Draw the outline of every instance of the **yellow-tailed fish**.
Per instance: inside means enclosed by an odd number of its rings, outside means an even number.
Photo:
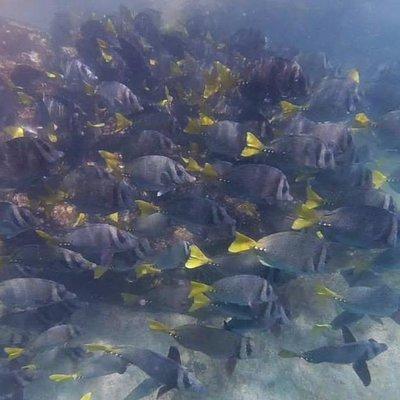
[[[133,121],[125,117],[123,114],[119,113],[115,113],[116,125],[116,132],[120,132],[132,126],[133,125]]]
[[[199,247],[193,244],[191,244],[189,250],[189,257],[185,264],[185,268],[192,269],[200,267],[206,264],[213,264],[213,261],[202,252]]]
[[[245,235],[239,232],[235,232],[235,239],[231,244],[227,250],[231,253],[237,253],[247,251],[251,249],[256,247],[257,243],[256,241]]]
[[[241,155],[243,157],[250,157],[259,154],[264,151],[266,147],[253,133],[247,131],[246,136],[246,147],[242,150]]]

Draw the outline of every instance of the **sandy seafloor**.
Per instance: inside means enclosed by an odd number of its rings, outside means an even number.
[[[277,337],[269,333],[256,332],[252,335],[261,349],[258,359],[240,360],[234,373],[229,379],[225,373],[222,361],[211,359],[200,353],[189,351],[179,346],[183,363],[193,370],[210,391],[204,397],[174,390],[165,395],[165,399],[181,399],[280,400],[331,400],[370,399],[395,400],[399,398],[400,382],[398,378],[400,367],[400,327],[387,317],[382,325],[366,317],[351,329],[358,340],[371,338],[389,344],[389,350],[367,363],[373,380],[369,387],[364,387],[349,365],[311,364],[299,359],[282,359],[276,353],[283,347],[298,351],[311,349],[322,345],[341,343],[340,331],[317,332],[311,329],[315,323],[328,322],[340,311],[330,300],[315,295],[315,286],[321,279],[301,277],[287,284],[286,292],[294,315],[291,326],[284,328],[281,335]],[[175,314],[134,312],[128,308],[114,305],[96,304],[75,313],[71,321],[82,329],[81,343],[102,342],[117,345],[132,345],[148,348],[166,354],[170,345],[174,344],[174,340],[165,334],[148,331],[147,318],[154,318],[174,326],[193,321],[191,317]],[[122,400],[147,376],[133,365],[124,375],[114,374],[99,378],[69,383],[57,384],[44,379],[33,383],[26,388],[26,398],[30,400],[69,400],[78,399],[87,392],[92,392],[94,400]],[[343,290],[346,286],[342,277],[338,274],[323,277],[323,282],[334,290]],[[68,365],[57,365],[50,362],[50,354],[46,354],[46,365],[51,368],[50,373],[61,373],[70,372]]]

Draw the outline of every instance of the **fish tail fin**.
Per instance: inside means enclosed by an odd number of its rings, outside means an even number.
[[[216,178],[218,177],[218,173],[212,165],[208,163],[205,163],[203,170],[203,175],[207,177],[208,178]]]
[[[49,376],[49,379],[54,382],[58,383],[62,383],[74,381],[79,379],[80,377],[80,375],[76,373],[72,374],[53,374]]]
[[[35,233],[41,238],[47,242],[51,244],[57,244],[57,240],[54,237],[47,233],[42,230],[35,230]]]
[[[137,305],[139,301],[140,297],[136,295],[129,293],[121,293],[121,298],[122,296],[123,302],[127,305]]]
[[[209,285],[199,282],[191,281],[191,290],[188,297],[191,298],[193,298],[198,295],[213,291],[213,287]]]
[[[311,210],[319,207],[324,204],[324,199],[315,192],[312,188],[308,186],[307,189],[307,200],[305,204],[304,205],[305,207]]]
[[[315,293],[320,296],[334,299],[338,299],[342,298],[342,296],[323,285],[322,284],[318,284],[316,287],[316,289]]]
[[[147,216],[155,213],[160,211],[160,208],[152,203],[141,200],[135,200],[135,202],[138,207],[140,211],[142,216]]]
[[[328,329],[332,329],[332,325],[330,324],[314,324],[312,331],[315,333],[321,333],[327,331]]]
[[[349,71],[348,75],[348,79],[349,79],[357,84],[357,85],[360,84],[360,75],[358,69],[353,69]]]
[[[388,182],[388,177],[380,171],[376,170],[375,169],[372,173],[372,179],[374,187],[377,189],[381,188],[384,184]]]
[[[282,113],[285,118],[290,117],[299,112],[307,110],[310,107],[307,105],[300,106],[284,100],[279,103]]]
[[[193,244],[189,246],[189,257],[186,262],[185,265],[186,268],[191,269],[197,268],[207,264],[213,264],[213,261],[203,253],[199,247]]]
[[[354,125],[358,128],[366,128],[375,126],[376,124],[372,121],[369,118],[365,113],[361,112],[362,113],[357,113],[354,118]]]
[[[100,279],[109,269],[110,268],[106,267],[100,265],[96,265],[93,270],[94,274],[94,276],[93,274],[94,279]]]
[[[151,330],[165,333],[169,334],[171,332],[171,328],[164,324],[158,321],[154,320],[149,320],[148,326]]]
[[[239,232],[235,232],[235,239],[231,244],[227,250],[231,253],[237,253],[246,251],[251,249],[255,247],[257,243],[256,241],[249,237]]]
[[[102,157],[106,164],[107,169],[112,172],[115,173],[121,174],[123,170],[123,166],[122,159],[121,155],[117,153],[113,153],[103,150],[99,150],[99,153],[101,157]]]
[[[285,349],[281,349],[278,354],[281,358],[298,358],[302,356],[298,353]]]
[[[298,218],[293,222],[292,227],[293,230],[299,230],[311,227],[315,225],[318,221],[317,214],[314,209],[310,209],[303,204],[300,208],[298,212]]]
[[[189,310],[189,312],[193,312],[205,307],[209,305],[211,301],[210,300],[209,298],[202,293],[200,293],[193,296],[193,301],[192,305]]]
[[[116,128],[116,132],[121,132],[130,127],[133,125],[133,121],[129,119],[122,114],[117,112],[116,114],[115,112]]]
[[[8,357],[8,360],[12,360],[16,359],[20,357],[25,353],[25,349],[24,348],[14,347],[5,347],[4,350]]]
[[[242,150],[241,155],[243,157],[250,157],[259,154],[265,150],[266,146],[252,133],[247,131],[246,136],[246,145],[244,149]]]
[[[93,399],[92,392],[87,392],[89,393],[84,394],[81,398],[80,400],[91,400]]]
[[[136,275],[139,279],[140,278],[147,275],[153,275],[161,273],[161,270],[157,268],[156,267],[154,264],[149,264],[145,263],[140,265],[136,268]]]

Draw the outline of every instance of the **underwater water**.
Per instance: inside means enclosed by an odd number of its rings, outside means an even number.
[[[400,4],[396,1],[287,0],[127,1],[121,5],[107,0],[3,0],[0,4],[0,400],[136,400],[140,399],[291,400],[398,399],[400,356],[400,254],[399,231],[400,178]]]

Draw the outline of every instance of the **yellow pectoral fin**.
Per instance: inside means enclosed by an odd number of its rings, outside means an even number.
[[[235,232],[235,238],[234,243],[233,241],[227,250],[231,253],[237,253],[249,250],[255,247],[257,243],[256,241],[245,235],[241,233],[237,232]]]
[[[197,268],[202,266],[206,264],[211,264],[212,260],[205,255],[200,249],[199,247],[193,244],[192,246],[191,244],[189,251],[190,251],[188,260],[186,261],[185,266],[186,268],[191,269]]]
[[[155,320],[149,320],[149,324],[148,325],[151,330],[162,332],[169,334],[169,333],[171,330],[171,328],[160,322]]]

